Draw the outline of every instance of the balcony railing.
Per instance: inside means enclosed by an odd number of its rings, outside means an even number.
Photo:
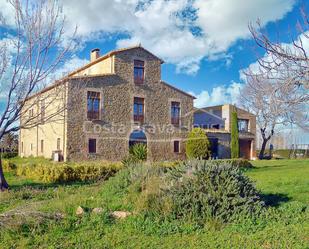
[[[171,124],[173,124],[175,126],[179,126],[180,122],[180,121],[179,117],[172,117],[171,120]]]
[[[90,120],[98,120],[99,118],[99,111],[88,111],[87,114],[87,118]]]
[[[134,115],[134,122],[144,123],[144,115]]]

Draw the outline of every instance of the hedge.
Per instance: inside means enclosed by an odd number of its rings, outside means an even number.
[[[1,154],[1,158],[6,159],[17,157],[18,153],[16,152],[2,152]]]
[[[278,150],[274,150],[272,151],[273,157],[274,158],[283,158],[288,159],[290,158],[290,154],[291,150],[289,149],[276,149]],[[297,151],[296,149],[297,153],[301,153],[305,155],[304,156],[303,158],[309,158],[309,154],[308,151],[306,155],[306,150],[302,149],[298,149]],[[269,149],[266,149],[264,155],[269,155]],[[259,154],[259,152],[261,151],[257,150],[257,154]]]
[[[106,179],[115,174],[118,170],[122,168],[122,164],[118,162],[95,161],[91,162],[81,162],[75,163],[71,162],[65,163],[56,163],[46,160],[37,160],[37,162],[25,159],[22,159],[25,161],[19,160],[16,161],[18,162],[3,160],[3,167],[4,171],[14,171],[17,176],[24,176],[35,180],[39,180],[48,183],[62,183],[78,181],[93,181],[101,179]]]

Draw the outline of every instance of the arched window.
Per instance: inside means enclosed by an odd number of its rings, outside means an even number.
[[[135,130],[130,134],[129,141],[129,147],[130,147],[137,143],[142,143],[147,145],[147,139],[145,133],[141,130]]]

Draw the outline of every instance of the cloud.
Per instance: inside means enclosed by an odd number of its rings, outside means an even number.
[[[201,93],[195,94],[193,91],[189,93],[193,95],[197,98],[194,100],[194,106],[198,108],[209,106],[224,104],[228,104],[229,103],[234,104],[238,103],[238,102],[240,91],[244,84],[233,82],[229,85],[221,85],[213,88],[211,92],[205,90],[200,92]]]
[[[290,43],[281,43],[279,44],[281,48],[288,52],[289,54],[299,56],[300,58],[304,58],[303,52],[309,53],[309,31],[306,31],[298,36],[295,40],[295,44],[304,49],[304,52],[302,49],[296,48],[292,42]],[[246,68],[244,68],[239,71],[240,79],[244,82],[246,82],[246,76],[245,72],[248,71],[252,72],[254,74],[258,74],[265,71],[260,65],[258,61],[256,61],[252,63]],[[277,58],[273,57],[269,54],[265,53],[260,59],[265,62],[270,63],[268,64],[273,65],[274,68],[276,68],[275,64],[273,62],[274,58],[277,60]],[[278,72],[279,71],[272,71],[273,77],[277,76],[279,77],[282,72],[287,72],[287,71],[284,67],[283,70]],[[293,62],[290,67],[294,67],[299,68],[299,62]],[[307,64],[303,66],[307,67]],[[283,66],[285,65],[284,63]]]
[[[3,18],[5,21],[5,25],[12,27],[15,25],[15,16],[14,9],[11,4],[10,4],[6,1],[0,1],[0,13]]]
[[[261,20],[263,26],[269,22],[276,21],[284,17],[285,14],[291,10],[294,4],[295,0],[249,0],[245,1],[241,0],[234,0],[230,1],[222,0],[196,0],[194,3],[194,7],[198,9],[197,14],[197,25],[202,28],[202,29],[209,41],[214,52],[222,52],[229,48],[236,40],[241,39],[249,38],[250,34],[248,27],[248,22],[255,22],[259,17]]]
[[[52,75],[53,78],[48,81],[52,81],[54,81],[53,80],[62,78],[63,77],[69,73],[89,63],[89,60],[85,59],[82,59],[76,56],[73,56],[73,57],[66,61],[61,67],[62,68],[57,69]],[[51,82],[47,82],[49,83]]]
[[[163,59],[168,63],[176,64],[177,72],[193,74],[199,70],[201,60],[207,58],[226,53],[229,47],[233,45],[238,39],[245,39],[251,37],[248,28],[248,22],[261,18],[263,24],[281,19],[288,12],[293,8],[295,0],[253,0],[249,1],[237,0],[194,0],[158,0],[154,1],[144,0],[111,0],[107,1],[97,0],[88,0],[86,5],[82,2],[63,0],[64,8],[68,21],[68,27],[73,28],[78,21],[78,34],[82,40],[89,41],[102,38],[107,33],[121,33],[127,35],[127,38],[118,39],[116,47],[124,47],[140,43]],[[216,58],[225,58],[219,56]],[[231,62],[230,58],[227,63]]]
[[[214,58],[222,59],[229,49],[237,40],[249,38],[248,22],[261,18],[264,24],[281,19],[288,12],[292,9],[296,0],[253,0],[249,1],[239,0],[140,0],[88,0],[86,4],[82,1],[63,0],[63,11],[66,16],[66,34],[72,33],[76,24],[78,28],[78,37],[79,45],[99,40],[111,34],[121,34],[127,37],[117,39],[117,47],[124,47],[139,43],[169,63],[175,64],[178,72],[193,74],[197,72],[203,59]],[[12,18],[3,0],[0,6],[8,18]],[[232,61],[228,58],[227,65]]]

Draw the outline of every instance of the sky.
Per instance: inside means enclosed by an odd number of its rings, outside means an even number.
[[[269,37],[281,43],[291,43],[290,35],[297,37],[301,33],[296,31],[295,26],[300,17],[300,7],[308,7],[305,0],[167,0],[90,0],[84,1],[58,0],[63,6],[63,13],[66,17],[65,34],[68,38],[77,24],[76,47],[73,57],[65,63],[57,73],[62,74],[70,71],[89,62],[90,51],[94,48],[100,48],[102,54],[114,49],[140,44],[145,48],[152,52],[165,61],[162,67],[162,79],[167,82],[183,90],[196,96],[195,107],[201,107],[227,103],[237,104],[239,91],[244,84],[244,80],[241,71],[256,64],[258,57],[264,56],[263,51],[257,48],[250,34],[248,27],[249,22],[254,24],[259,18]],[[0,11],[9,25],[13,25],[14,19],[9,6],[5,0],[0,0]],[[4,38],[0,31],[0,41]]]
[[[102,54],[116,48],[140,44],[147,49],[160,57],[166,62],[162,67],[162,79],[175,86],[196,96],[195,106],[199,107],[227,103],[236,103],[239,90],[243,85],[241,71],[257,61],[257,56],[263,56],[263,51],[257,50],[248,28],[249,23],[255,23],[259,18],[267,32],[279,42],[289,43],[289,30],[295,30],[294,26],[300,18],[300,8],[305,1],[291,0],[154,0],[88,0],[86,5],[84,1],[58,0],[63,6],[63,13],[66,17],[66,34],[68,38],[77,24],[77,46],[73,57],[60,69],[61,73],[73,70],[89,61],[90,50],[94,48],[100,48]],[[14,16],[11,12],[10,7],[5,0],[0,0],[0,9],[8,24],[14,24]]]

